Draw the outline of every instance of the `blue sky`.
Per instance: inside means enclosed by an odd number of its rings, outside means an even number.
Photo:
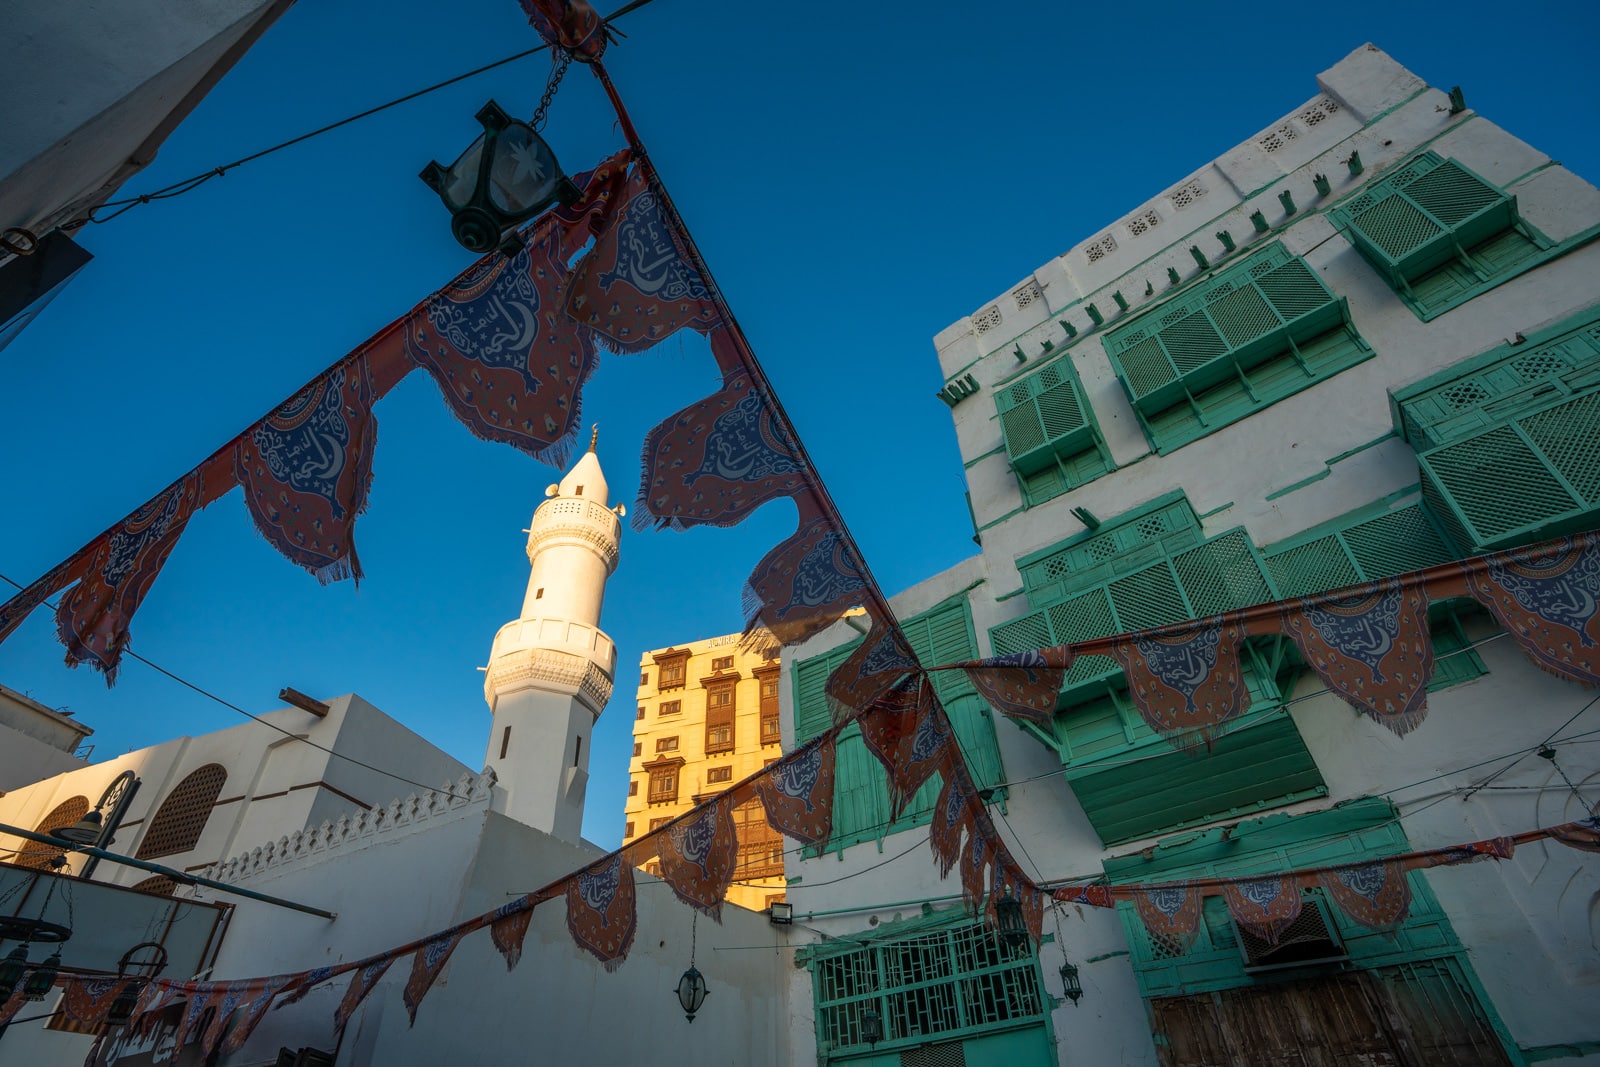
[[[851,6],[836,24],[802,18],[815,7],[659,0],[627,18],[608,64],[678,203],[883,586],[893,593],[973,553],[964,484],[930,337],[1077,242],[1316,94],[1315,75],[1370,39],[1435,86],[1463,85],[1469,105],[1591,180],[1600,178],[1592,56],[1600,15],[1593,3],[1260,5],[1009,5],[893,2]],[[491,96],[512,112],[531,113],[548,67],[542,55],[511,65],[237,170],[196,190],[81,233],[96,260],[0,358],[0,573],[25,583],[121,517],[470,261],[449,236],[446,213],[415,175],[431,157],[449,162],[474,134],[473,112]],[[195,518],[133,624],[134,649],[244,708],[268,711],[285,684],[322,697],[355,691],[473,766],[481,766],[489,723],[479,672],[495,630],[518,612],[527,575],[521,530],[557,472],[469,435],[418,372],[380,404],[375,489],[356,536],[367,580],[323,588],[257,537],[236,492]],[[124,194],[155,188],[536,43],[513,0],[434,5],[327,0],[294,6],[185,122]],[[603,624],[619,644],[618,692],[595,734],[585,834],[602,845],[620,840],[631,725],[633,664],[644,649],[739,629],[739,590],[753,562],[794,526],[786,501],[730,531],[626,533]],[[88,669],[65,670],[49,613],[41,610],[0,649],[0,680],[94,726],[98,757],[235,724],[237,716],[130,661],[114,690]],[[717,386],[703,342],[685,335],[637,357],[606,357],[583,400],[616,498],[633,504],[641,439],[656,422]],[[569,171],[581,170],[622,144],[597,85],[575,66],[553,108],[546,134]]]

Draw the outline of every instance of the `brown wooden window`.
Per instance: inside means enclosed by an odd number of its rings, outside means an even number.
[[[780,743],[781,739],[781,731],[779,715],[778,666],[759,668],[755,673],[758,680],[759,692],[760,727],[760,738],[763,745]]]
[[[708,783],[730,782],[732,778],[732,767],[715,767],[708,769],[706,779]]]
[[[651,860],[645,864],[645,869],[648,874],[659,877],[661,870],[660,864],[658,860]]]
[[[679,773],[684,761],[680,758],[665,758],[645,765],[648,776],[648,799],[649,803],[676,802],[678,797]]]
[[[657,686],[659,690],[664,691],[671,689],[681,688],[685,685],[689,653],[685,651],[677,652],[669,650],[669,652],[654,657],[658,672]]]
[[[86,796],[75,796],[59,804],[47,814],[35,828],[35,833],[48,834],[52,831],[73,825],[87,813],[90,805]],[[38,842],[27,842],[17,852],[14,862],[18,865],[39,870],[49,870],[55,859],[65,854],[65,848]]]
[[[657,715],[663,717],[676,715],[681,712],[681,700],[662,701]]]
[[[625,823],[624,834],[624,839],[632,838],[634,834],[634,823],[630,821]]]
[[[641,673],[639,686],[647,686],[649,683],[649,675],[647,671]]]
[[[637,796],[638,790],[638,784],[637,780],[632,780],[629,784],[628,796],[633,797]]]
[[[739,806],[733,813],[739,842],[739,857],[734,876],[736,880],[750,880],[784,876],[783,860],[784,838],[771,828],[766,819],[764,807],[758,799]]]
[[[657,739],[655,745],[655,750],[657,753],[678,751],[679,745],[679,737],[675,735],[674,736],[662,737]]]
[[[655,818],[651,819],[649,825],[652,832],[661,828],[671,821],[673,817],[665,817]]]
[[[736,681],[730,680],[725,683],[709,685],[706,690],[706,737],[705,750],[707,754],[732,751],[735,747]]]
[[[639,705],[637,708],[636,720],[643,720],[646,715],[646,711],[645,706]]]
[[[712,658],[712,671],[719,671],[732,669],[734,657],[730,656]]]
[[[157,810],[145,832],[136,855],[137,859],[150,859],[190,852],[198,842],[214,805],[227,778],[227,771],[219,764],[212,763],[204,766],[191,773],[175,786]]]
[[[636,742],[633,747],[633,756],[640,756],[642,753],[642,742]]]

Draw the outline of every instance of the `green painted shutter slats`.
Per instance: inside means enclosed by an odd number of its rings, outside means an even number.
[[[1251,254],[1190,293],[1138,317],[1107,335],[1105,348],[1136,409],[1149,418],[1238,375],[1348,321],[1345,301],[1336,297],[1304,262],[1276,244]]]
[[[1070,363],[1062,360],[995,392],[1007,451],[1015,470],[1021,474],[1031,474],[1051,465],[1057,456],[1069,456],[1095,447],[1095,432],[1092,417],[1082,399],[1081,389]]]
[[[1418,156],[1329,213],[1333,221],[1342,228],[1365,257],[1397,286],[1403,287],[1432,270],[1460,258],[1463,252],[1518,224],[1515,198],[1489,183],[1460,164],[1430,151]]]
[[[1587,528],[1600,518],[1600,397],[1600,391],[1557,403],[1502,425],[1421,453],[1418,458],[1429,502],[1445,510],[1465,552],[1482,552]]]
[[[1420,506],[1415,504],[1359,521],[1314,539],[1285,547],[1271,546],[1263,552],[1266,564],[1282,596],[1308,595],[1440,564],[1456,558]]]
[[[915,795],[898,821],[889,826],[887,777],[880,763],[867,749],[853,725],[841,733],[837,752],[834,827],[830,848],[839,848],[926,823],[942,783],[937,775]],[[935,672],[934,682],[976,781],[989,785],[1005,780],[988,708],[961,671]],[[977,651],[967,600],[954,598],[901,624],[918,658],[927,665],[975,659]],[[859,646],[859,640],[796,663],[794,670],[796,738],[801,743],[822,732],[831,724],[825,689],[828,676]]]
[[[1064,545],[1025,557],[1019,561],[1019,570],[1030,604],[1040,606],[1060,597],[1070,588],[1080,588],[1113,573],[1123,573],[1137,568],[1126,566],[1138,549],[1160,542],[1171,553],[1201,540],[1199,522],[1187,500],[1180,497],[1148,508],[1087,535],[1081,535]],[[1158,547],[1151,558],[1159,557],[1162,551]]]

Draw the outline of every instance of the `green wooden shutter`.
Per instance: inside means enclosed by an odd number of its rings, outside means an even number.
[[[1069,360],[1063,359],[996,391],[996,398],[1006,450],[1015,471],[1022,476],[1034,474],[1054,466],[1057,457],[1067,458],[1096,447],[1096,431],[1093,417],[1083,400],[1080,384]]]
[[[1304,262],[1276,243],[1251,254],[1184,295],[1134,318],[1126,325],[1108,333],[1104,347],[1136,410],[1147,417],[1154,416],[1236,376],[1348,321],[1346,301],[1335,296]]]
[[[1600,392],[1590,392],[1418,455],[1426,498],[1440,513],[1466,552],[1480,552],[1592,527],[1600,516]]]
[[[1284,547],[1269,547],[1263,556],[1282,596],[1303,596],[1424,568],[1456,558],[1420,506],[1416,504],[1367,518],[1358,518],[1343,528]]]
[[[1465,250],[1517,225],[1516,199],[1456,162],[1429,151],[1402,165],[1346,203],[1331,210],[1330,218],[1341,227],[1364,256],[1396,285],[1403,287],[1430,271],[1461,257]]]

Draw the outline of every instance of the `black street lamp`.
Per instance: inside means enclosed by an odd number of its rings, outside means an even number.
[[[34,967],[23,985],[23,996],[30,1001],[42,1000],[52,989],[59,973],[61,962],[61,955],[59,949],[41,964]]]
[[[141,782],[132,770],[121,773],[107,786],[94,808],[72,825],[51,831],[51,836],[78,845],[90,845],[103,850],[109,846]],[[79,876],[88,881],[99,863],[99,857],[90,856]],[[109,814],[103,814],[109,806]]]
[[[9,1000],[26,974],[28,966],[28,946],[24,943],[12,950],[0,963],[0,1006]]]
[[[883,1022],[880,1013],[869,1006],[863,1013],[861,1020],[861,1036],[870,1046],[874,1046],[883,1039]]]
[[[485,130],[448,168],[431,161],[419,177],[438,194],[452,215],[451,231],[460,244],[479,255],[499,247],[510,256],[521,248],[505,231],[545,211],[552,203],[571,204],[580,198],[581,192],[562,172],[554,153],[532,126],[509,115],[492,99],[475,116]]]
[[[1076,1006],[1083,994],[1079,980],[1078,967],[1064,959],[1059,973],[1063,984],[1064,996]]]
[[[677,988],[677,994],[681,1007],[685,1011],[687,1020],[692,1023],[707,994],[707,989],[702,975],[692,963],[680,978]]]

